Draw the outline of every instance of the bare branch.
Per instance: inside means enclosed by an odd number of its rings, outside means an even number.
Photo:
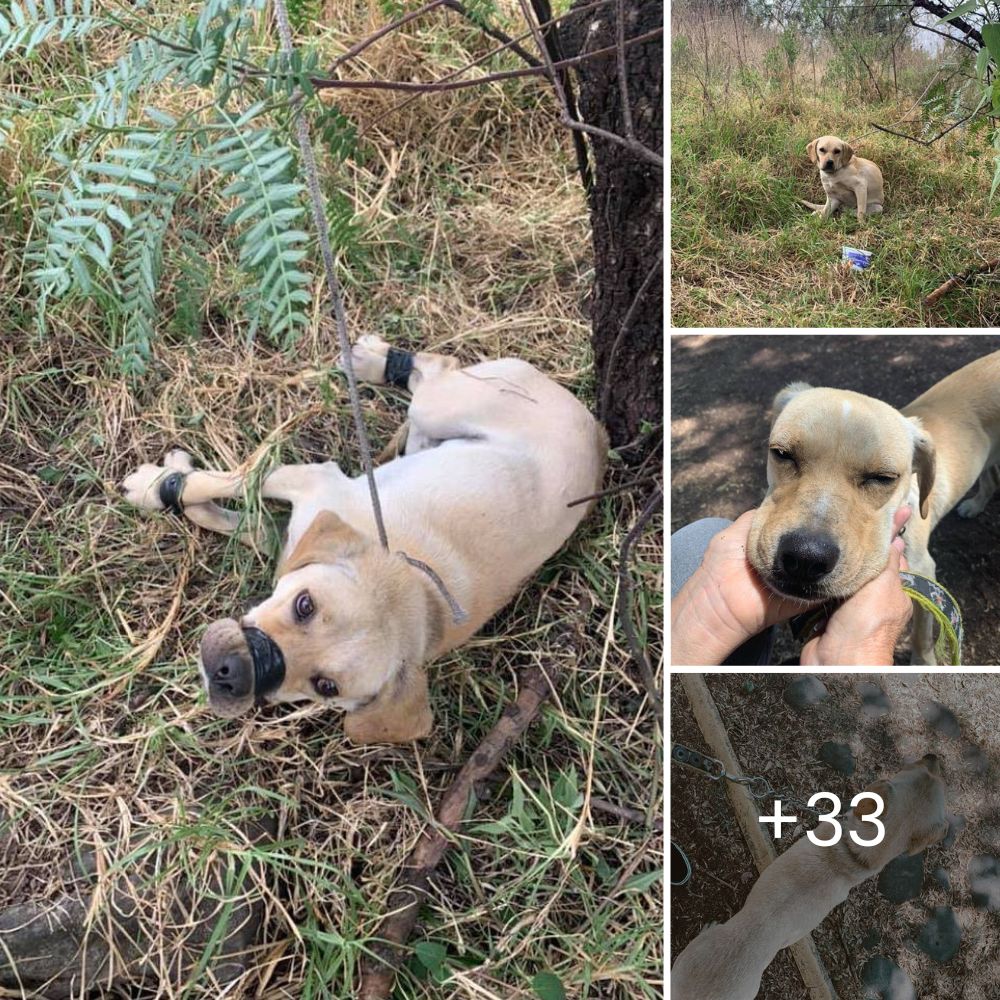
[[[441,6],[446,4],[448,0],[433,0],[420,8],[402,16],[394,21],[387,24],[370,35],[356,43],[335,59],[329,70],[330,75],[334,74],[340,65],[355,57],[382,38],[408,23]]]
[[[924,299],[924,305],[928,307],[935,305],[938,300],[955,288],[965,283],[978,274],[1000,269],[1000,258],[996,258],[980,265],[969,269],[961,275],[952,276]]]
[[[631,617],[632,603],[632,583],[629,567],[631,548],[643,532],[650,519],[662,502],[663,496],[662,486],[657,485],[620,547],[618,575],[621,598],[618,614],[620,624],[625,634],[634,661],[638,669],[657,719],[662,721],[663,704],[646,651],[639,640]]]
[[[975,111],[965,117],[954,123],[930,140],[925,140],[898,132],[869,121],[869,125],[873,128],[924,146],[930,146],[942,138],[956,128],[973,118],[979,112]]]
[[[543,57],[546,71],[555,90],[560,108],[560,121],[565,127],[591,135],[622,146],[638,157],[657,166],[661,171],[664,166],[663,158],[634,139],[620,136],[603,129],[574,120],[571,115],[565,91],[560,80],[559,69],[574,60],[567,60],[557,64],[552,61],[544,42],[540,29],[526,0],[519,0],[520,6],[534,36],[536,45]],[[662,29],[656,29],[647,35],[662,34]],[[617,54],[618,46],[610,46],[610,51]],[[590,58],[597,53],[589,53]]]
[[[549,0],[531,0],[532,7],[539,21],[539,27],[547,54],[553,65],[563,60],[556,20],[553,18]],[[571,133],[578,169],[584,189],[589,196],[592,190],[593,184],[588,148],[581,132],[573,129]],[[581,121],[568,70],[559,70],[559,84],[563,91],[566,117],[575,122]]]
[[[470,80],[438,81],[423,83],[383,80],[345,80],[323,77],[311,77],[310,82],[316,90],[342,89],[349,90],[391,90],[413,93],[435,93],[459,90],[505,80],[544,75],[548,72],[547,67],[525,67],[520,69],[500,71]],[[575,66],[593,59],[606,58],[615,54],[617,46],[610,46],[599,50],[563,60],[551,68],[558,69]],[[663,28],[660,27],[626,40],[627,47],[663,36]],[[260,76],[268,75],[263,70],[249,71],[249,75]]]
[[[458,0],[444,0],[444,5],[467,19],[488,36],[503,43],[494,53],[505,50],[509,50],[517,55],[530,66],[539,67],[543,64],[519,44],[517,40],[507,35],[501,30],[475,20],[470,14],[465,5]]]
[[[388,914],[381,923],[376,935],[382,942],[374,947],[374,957],[366,957],[363,963],[359,1000],[384,1000],[392,993],[397,967],[401,958],[400,949],[407,941],[416,923],[421,903],[427,894],[431,877],[447,850],[452,835],[459,829],[475,785],[489,777],[535,718],[554,686],[559,674],[558,665],[546,672],[536,665],[522,671],[517,699],[507,707],[480,745],[470,756],[444,795],[438,809],[436,823],[425,828],[402,869],[395,889],[390,893],[387,903]]]
[[[617,0],[616,11],[616,47],[617,71],[625,134],[627,139],[636,140],[629,98],[625,57],[624,0]]]
[[[351,408],[380,545],[388,551],[389,545],[376,483],[370,445],[365,428],[347,328],[343,297],[337,275],[329,233],[329,226],[324,209],[317,168],[305,115],[296,112],[295,119],[296,133],[324,268],[328,294],[331,299],[341,356],[341,366],[347,378]],[[456,624],[464,622],[468,616],[451,594],[438,574],[427,564],[400,552],[404,559],[429,577],[449,606]],[[275,0],[275,12],[283,52],[290,57],[293,50],[291,29],[284,0]],[[292,98],[293,106],[301,103],[302,93],[298,89]]]

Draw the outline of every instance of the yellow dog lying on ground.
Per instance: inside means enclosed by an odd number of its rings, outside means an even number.
[[[366,477],[348,478],[334,462],[276,467],[262,482],[261,495],[293,505],[273,595],[238,620],[228,618],[210,625],[201,642],[201,671],[211,707],[224,717],[240,715],[255,703],[321,700],[346,711],[345,732],[354,742],[403,742],[427,735],[432,723],[424,664],[465,641],[513,597],[520,584],[568,539],[591,505],[566,505],[600,489],[608,441],[598,422],[573,395],[521,359],[503,359],[460,368],[456,360],[436,354],[399,352],[371,335],[354,344],[352,359],[359,378],[375,383],[393,382],[412,391],[402,454],[375,470],[390,550],[379,546]],[[176,509],[201,526],[227,534],[238,531],[239,516],[212,501],[244,495],[243,473],[194,470],[186,452],[170,452],[162,466],[144,464],[121,484],[127,500],[144,510]],[[468,617],[456,624],[445,598],[424,572],[410,564],[399,552],[430,565]]]

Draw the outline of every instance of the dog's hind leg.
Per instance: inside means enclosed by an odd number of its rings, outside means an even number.
[[[985,467],[978,478],[976,484],[976,493],[971,497],[961,502],[956,509],[958,516],[966,519],[975,517],[982,512],[986,505],[1000,485],[1000,464],[993,464]]]
[[[392,348],[384,339],[375,335],[363,335],[352,346],[351,356],[356,376],[362,381],[377,384],[394,384],[413,393],[421,381],[447,371],[457,370],[462,366],[458,359],[438,353],[426,352],[414,353]]]

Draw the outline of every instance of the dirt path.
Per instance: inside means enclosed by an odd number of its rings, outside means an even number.
[[[758,504],[766,488],[765,453],[769,406],[777,390],[796,380],[857,390],[901,407],[949,373],[991,351],[1000,350],[1000,336],[983,334],[948,335],[908,334],[874,336],[795,334],[791,335],[679,336],[671,339],[671,502],[672,530],[702,516],[734,517]],[[1000,500],[995,498],[979,518],[967,522],[950,513],[934,532],[930,547],[937,564],[938,578],[950,589],[962,607],[966,629],[964,660],[967,665],[1000,664]]]

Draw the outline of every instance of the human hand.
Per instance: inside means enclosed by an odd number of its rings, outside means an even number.
[[[671,607],[671,659],[673,665],[706,665],[722,663],[731,652],[754,635],[805,610],[809,605],[804,602],[782,598],[770,591],[753,570],[746,556],[747,542],[755,511],[750,510],[713,537],[698,568],[673,599]]]
[[[911,515],[910,507],[901,507],[896,513],[893,524],[893,539],[886,568],[833,612],[822,634],[808,641],[802,648],[800,664],[804,666],[850,665],[855,666],[891,666],[896,643],[912,615],[912,601],[903,591],[898,572],[909,568],[903,555],[904,541],[898,534]]]

